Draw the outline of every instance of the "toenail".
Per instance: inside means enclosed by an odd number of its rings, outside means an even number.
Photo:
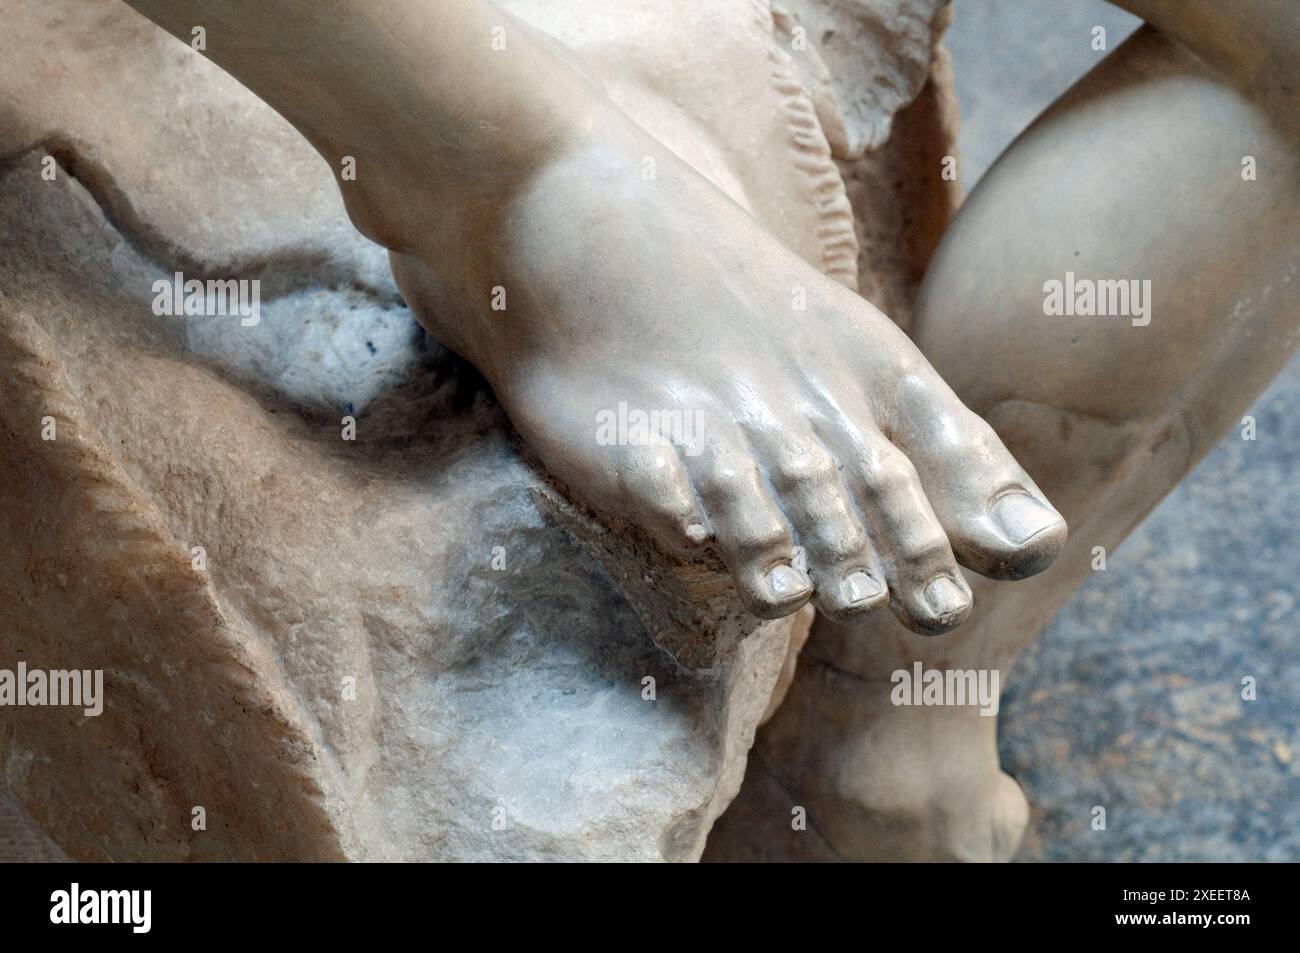
[[[810,586],[808,579],[788,565],[778,565],[768,573],[767,578],[770,589],[774,597],[780,600],[786,599],[793,595],[807,590]]]
[[[939,576],[930,582],[924,593],[925,600],[934,615],[941,619],[957,614],[967,608],[969,601],[968,594],[948,576]]]
[[[849,575],[840,586],[844,600],[849,605],[854,605],[865,602],[883,595],[885,591],[884,587],[867,573],[862,571],[858,571]]]
[[[1060,516],[1026,493],[1017,492],[1003,496],[995,502],[991,513],[994,523],[1004,536],[1015,545],[1022,545],[1034,537],[1056,526],[1060,521]]]

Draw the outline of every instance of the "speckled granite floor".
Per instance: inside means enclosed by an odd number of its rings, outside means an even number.
[[[1016,668],[1001,712],[1003,766],[1024,785],[1034,809],[1032,826],[1019,860],[1066,861],[1300,860],[1300,556],[1293,545],[1300,529],[1300,358],[1291,364],[1249,413],[1257,417],[1258,437],[1253,443],[1231,434],[1085,585]],[[970,185],[1029,120],[1103,55],[1090,49],[1093,25],[1105,25],[1111,49],[1137,25],[1134,19],[1099,0],[958,0],[950,38],[963,114],[963,179]],[[1242,678],[1256,679],[1257,700],[1242,700]],[[1106,808],[1106,831],[1092,830],[1093,808]]]

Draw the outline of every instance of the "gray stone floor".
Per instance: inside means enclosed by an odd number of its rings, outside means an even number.
[[[1232,433],[1081,589],[1016,668],[1002,711],[1003,766],[1025,786],[1035,814],[1020,860],[1087,861],[1300,860],[1300,619],[1295,540],[1300,526],[1300,426],[1300,360],[1295,360],[1254,406],[1259,436],[1251,443]],[[1037,112],[1103,56],[1090,48],[1092,26],[1105,25],[1112,50],[1138,21],[1099,0],[958,0],[950,38],[963,114],[962,173],[968,187]],[[1256,680],[1257,700],[1242,700],[1242,679]],[[1093,808],[1106,808],[1106,830],[1092,830]]]

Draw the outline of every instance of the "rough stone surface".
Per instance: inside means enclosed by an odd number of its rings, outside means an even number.
[[[47,862],[59,862],[67,860],[66,856],[26,813],[22,806],[4,786],[0,783],[0,863]]]

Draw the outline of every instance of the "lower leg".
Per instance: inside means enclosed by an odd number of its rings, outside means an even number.
[[[1072,532],[1059,561],[1044,574],[1014,586],[974,580],[976,607],[966,627],[940,638],[922,639],[877,616],[859,627],[819,620],[784,705],[760,735],[754,767],[777,775],[764,788],[807,808],[810,825],[840,856],[887,859],[1005,859],[1013,852],[1027,816],[1022,795],[998,768],[993,720],[970,708],[897,707],[890,702],[891,673],[920,661],[927,668],[995,669],[1001,676],[1089,573],[1094,546],[1113,549],[1234,423],[1292,352],[1300,323],[1300,227],[1300,165],[1294,132],[1170,41],[1147,27],[1099,66],[1013,145],[970,197],[932,261],[913,328],[918,344],[965,401],[985,417],[1068,518]],[[1043,285],[1069,272],[1086,279],[1150,279],[1153,306],[1149,325],[1124,317],[1047,316]],[[749,780],[740,809],[788,819],[791,804],[745,805]],[[1243,156],[1252,156],[1259,175],[1242,177]]]

